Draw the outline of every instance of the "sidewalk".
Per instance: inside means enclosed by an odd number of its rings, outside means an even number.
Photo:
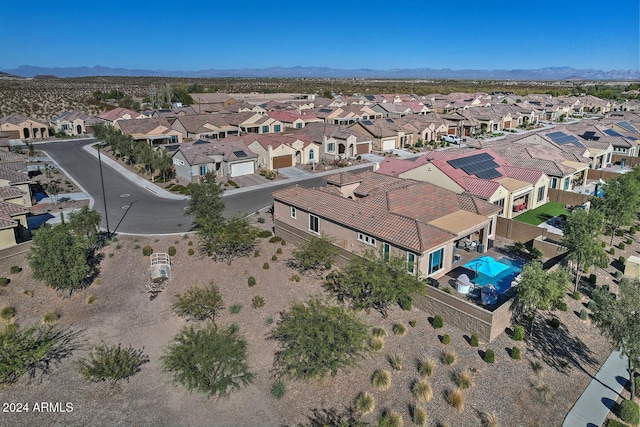
[[[563,423],[563,427],[598,427],[602,425],[619,397],[619,395],[627,381],[626,358],[622,357],[618,351],[614,350],[604,363],[566,417]]]

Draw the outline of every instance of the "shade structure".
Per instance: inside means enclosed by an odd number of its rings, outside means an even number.
[[[476,273],[480,273],[493,278],[509,268],[509,266],[501,263],[497,261],[490,257],[481,257],[471,261],[464,265],[469,268],[476,272]]]

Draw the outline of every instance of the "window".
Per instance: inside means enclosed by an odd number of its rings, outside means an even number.
[[[428,274],[431,274],[440,270],[443,268],[444,251],[444,247],[443,247],[429,254],[429,263]]]
[[[330,152],[334,152],[335,150],[335,143],[328,143],[327,146],[327,151]]]
[[[383,243],[383,260],[386,262],[388,262],[390,258],[390,245],[387,243]]]
[[[504,210],[504,206],[505,198],[498,200],[493,203],[501,208],[498,214],[498,215],[502,215]]]
[[[274,132],[281,132],[281,126],[279,125],[274,125]]]
[[[296,219],[296,215],[297,213],[296,208],[292,206],[291,208],[290,206],[290,214],[291,218]]]
[[[309,214],[309,231],[320,234],[319,233],[319,219],[316,215]]]
[[[570,182],[570,178],[568,177],[566,177],[564,181],[564,190],[568,190],[569,188]]]
[[[376,245],[376,241],[374,237],[358,232],[357,235],[357,240],[359,241],[375,247]]]
[[[558,179],[556,177],[552,177],[550,187],[554,189],[558,188]]]
[[[407,253],[407,271],[412,274],[415,273],[415,259],[416,257],[414,253],[408,252]]]
[[[309,151],[309,160],[312,161],[315,159],[315,154],[313,149]]]
[[[607,154],[606,163],[610,163],[611,159],[611,154],[609,151]]]
[[[303,123],[297,123],[296,126],[297,129],[302,129],[303,125]]]
[[[545,188],[546,187],[542,186],[538,189],[537,202],[539,202],[543,201],[544,198]]]
[[[180,160],[174,157],[173,160],[173,164],[176,165],[180,165]]]
[[[489,226],[488,229],[488,235],[493,235],[493,228],[494,220],[493,216],[490,220]]]
[[[263,134],[269,133],[269,126],[263,126],[262,129]]]
[[[207,169],[206,165],[202,165],[199,167],[199,171],[201,176],[205,176],[207,173]]]
[[[174,135],[170,137],[170,142],[173,143],[177,143],[178,141],[178,137],[175,135]]]

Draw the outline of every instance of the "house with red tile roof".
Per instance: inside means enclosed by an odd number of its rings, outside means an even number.
[[[487,201],[500,207],[499,215],[508,218],[546,203],[549,178],[539,170],[522,168],[510,165],[496,153],[488,149],[482,150],[440,151],[428,153],[413,161],[390,158],[381,162],[376,172],[385,175],[431,183],[457,193],[469,194]]]
[[[285,129],[302,129],[307,123],[322,123],[323,120],[310,113],[300,113],[295,110],[280,110],[278,111],[269,111],[267,114],[272,118],[281,122]]]
[[[428,277],[439,278],[451,269],[455,254],[462,242],[472,241],[483,252],[493,235],[492,227],[500,207],[466,193],[457,193],[429,183],[410,180],[369,172],[355,175],[347,172],[328,177],[326,187],[312,188],[293,186],[273,193],[275,232],[287,240],[296,241],[307,240],[312,236],[326,235],[332,238],[342,255],[361,254],[368,249],[386,256],[393,255],[405,258],[407,271],[421,278]]]

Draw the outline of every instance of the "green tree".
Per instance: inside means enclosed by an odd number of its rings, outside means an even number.
[[[331,274],[328,278],[325,287],[335,293],[339,301],[350,300],[355,310],[372,308],[381,313],[383,317],[387,317],[389,304],[401,301],[410,301],[414,292],[425,292],[425,286],[414,276],[407,272],[406,262],[404,258],[391,256],[386,263],[379,259],[374,252],[368,251],[362,257],[356,256],[352,257],[342,271]]]
[[[534,262],[524,266],[521,275],[521,281],[515,289],[515,295],[512,305],[512,309],[518,314],[526,315],[530,316],[530,334],[532,333],[536,315],[538,310],[549,310],[554,308],[564,296],[569,282],[568,274],[564,269],[560,268],[553,271],[548,271],[544,270],[542,264],[538,262]]]
[[[616,347],[621,353],[627,357],[627,366],[631,387],[631,401],[635,400],[635,382],[634,373],[640,366],[640,335],[639,331],[640,319],[640,282],[623,278],[620,282],[618,295],[609,292],[608,288],[600,286],[593,291],[593,299],[596,305],[593,311],[593,319],[600,330]]]
[[[62,329],[52,326],[45,326],[21,328],[12,324],[6,326],[0,333],[0,384],[9,384],[15,382],[27,372],[32,379],[39,370],[44,374],[48,373],[51,366],[69,356],[80,346],[79,333],[68,329]]]
[[[369,328],[352,312],[340,306],[313,297],[305,303],[296,303],[287,311],[282,314],[270,338],[277,340],[280,347],[276,352],[274,364],[277,371],[284,375],[300,379],[323,378],[328,374],[336,375],[340,368],[357,365],[357,360],[367,352],[365,342],[369,337]]]
[[[138,350],[131,347],[122,348],[121,344],[109,346],[101,342],[90,351],[88,358],[79,359],[78,364],[80,373],[89,381],[96,382],[109,381],[112,389],[117,382],[123,379],[129,380],[130,377],[141,371],[142,366],[150,361],[148,356],[143,353],[143,350]]]
[[[175,175],[175,171],[171,155],[164,149],[160,149],[155,152],[151,162],[152,169],[157,170],[162,177],[163,183]]]
[[[180,317],[189,317],[198,320],[210,319],[214,328],[217,328],[215,321],[217,314],[224,308],[222,296],[212,280],[207,287],[201,288],[194,286],[190,287],[183,295],[176,294],[177,301],[172,306],[173,311]]]
[[[599,211],[593,209],[589,211],[581,210],[574,210],[567,220],[563,230],[563,244],[568,250],[567,259],[572,262],[575,268],[575,273],[574,292],[578,287],[580,272],[594,265],[601,266],[606,265],[608,259],[606,253],[600,244],[599,236],[600,237],[604,219]]]
[[[323,268],[332,264],[333,264],[336,258],[336,249],[331,238],[323,234],[321,237],[312,236],[309,240],[302,243],[298,249],[294,249],[292,253],[294,258],[299,264],[302,270],[307,271],[307,270]]]
[[[67,290],[70,296],[73,291],[82,287],[87,276],[91,270],[87,255],[87,248],[85,240],[74,235],[71,231],[69,224],[61,224],[54,226],[46,224],[34,232],[33,239],[28,258],[35,279],[43,281],[49,286],[57,290]]]
[[[193,327],[185,328],[173,339],[162,359],[164,370],[170,373],[174,382],[184,385],[189,391],[195,390],[206,393],[210,396],[228,396],[233,392],[251,383],[255,379],[246,362],[247,344],[245,339],[238,334],[237,327],[233,326],[222,330],[217,330],[211,326],[201,329],[197,329]]]
[[[224,224],[224,219],[222,214],[225,208],[224,202],[221,197],[224,190],[215,181],[215,176],[211,174],[207,174],[203,182],[189,184],[188,191],[191,200],[185,214],[192,216],[194,224],[200,237],[206,240],[212,236],[219,227]]]
[[[219,226],[209,235],[201,235],[204,249],[208,252],[215,255],[215,257],[221,259],[229,265],[236,257],[245,256],[253,252],[255,246],[258,230],[251,224],[247,218],[239,215],[234,215]]]
[[[184,86],[173,87],[173,93],[172,102],[180,102],[184,105],[189,105],[193,104],[193,100],[189,93],[189,92]]]
[[[637,212],[640,211],[640,183],[633,174],[624,174],[609,182],[603,186],[604,196],[601,198],[593,198],[594,207],[603,214],[606,227],[611,234],[610,246],[613,244],[613,238],[616,232],[620,227],[629,226],[635,223],[637,219]]]
[[[100,213],[91,209],[87,205],[80,209],[80,210],[69,214],[68,221],[69,229],[78,236],[85,239],[87,248],[91,248],[97,244],[99,237],[99,227],[101,219]]]

